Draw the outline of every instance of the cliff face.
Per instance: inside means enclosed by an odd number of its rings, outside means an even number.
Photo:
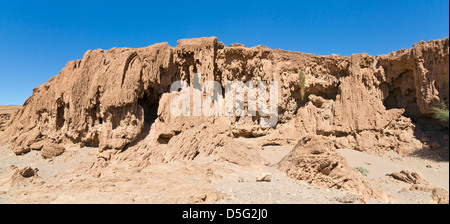
[[[333,136],[337,146],[378,153],[388,150],[408,153],[423,147],[414,135],[415,127],[410,118],[431,114],[431,108],[449,100],[449,38],[417,43],[410,49],[374,57],[366,54],[357,54],[347,57],[335,55],[323,56],[286,51],[259,46],[250,48],[237,44],[226,47],[215,38],[206,38],[179,40],[176,47],[171,47],[165,42],[138,49],[124,48],[87,51],[82,59],[69,62],[58,75],[52,78],[46,83],[35,88],[32,95],[12,119],[11,123],[3,133],[0,144],[8,143],[17,155],[29,151],[32,144],[44,140],[50,140],[56,143],[73,143],[98,147],[102,150],[109,149],[123,149],[145,139],[150,139],[142,144],[168,147],[171,157],[163,156],[167,160],[175,159],[183,148],[190,149],[179,158],[192,158],[199,153],[211,152],[225,146],[226,138],[266,136],[275,133],[295,141],[308,134]],[[172,117],[169,112],[169,101],[178,93],[168,93],[172,83],[178,80],[185,80],[192,86],[194,73],[201,73],[201,81],[217,81],[224,87],[226,81],[279,81],[278,124],[275,128],[261,128],[256,117]],[[301,70],[306,74],[306,99],[301,99],[298,75]],[[183,143],[194,139],[198,142],[188,145]],[[201,131],[206,128],[208,135]]]

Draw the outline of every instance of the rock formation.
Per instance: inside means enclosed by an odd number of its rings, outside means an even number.
[[[385,191],[378,188],[374,189],[360,172],[348,165],[346,161],[336,150],[335,142],[334,138],[315,135],[311,136],[306,136],[300,140],[291,152],[279,162],[278,167],[281,171],[286,172],[288,176],[294,179],[306,181],[309,183],[328,188],[342,189],[359,195],[363,201],[373,198],[385,202],[389,202],[389,197]]]
[[[264,146],[298,143],[293,150],[275,166],[293,179],[302,180],[323,187],[341,189],[354,193],[364,202],[373,199],[388,202],[391,198],[386,192],[370,185],[365,177],[348,165],[345,159],[337,153],[336,148],[348,148],[368,153],[379,154],[392,150],[402,154],[409,154],[428,146],[417,139],[423,139],[414,121],[430,115],[435,107],[443,102],[448,103],[449,91],[449,38],[418,43],[408,50],[404,49],[386,55],[372,56],[365,54],[355,54],[348,57],[336,55],[322,56],[267,48],[263,46],[248,48],[241,44],[226,46],[214,37],[179,40],[176,47],[161,43],[138,49],[126,48],[99,49],[86,52],[82,59],[69,62],[58,75],[34,89],[32,94],[17,112],[0,113],[0,145],[8,144],[15,154],[20,155],[37,149],[43,158],[50,159],[63,153],[70,144],[100,148],[97,160],[89,166],[88,173],[100,178],[108,164],[121,164],[125,161],[135,167],[144,167],[148,164],[189,161],[202,156],[208,161],[225,161],[243,167],[263,167],[269,164],[257,151]],[[195,89],[195,73],[200,74],[200,82],[215,81],[224,87],[227,81],[278,82],[278,121],[276,127],[262,127],[260,123],[265,114],[259,113],[254,116],[174,116],[170,112],[171,102],[183,92],[169,92],[173,82],[181,80],[188,83],[192,92],[198,94],[204,101],[209,93]],[[28,167],[19,170],[13,166],[7,180],[33,181],[38,171]],[[448,193],[430,187],[436,202],[448,204]],[[416,174],[391,174],[396,177],[415,181]],[[242,145],[243,141],[233,138],[257,138],[257,143]],[[235,99],[236,103],[242,103],[247,110],[250,106],[247,99],[255,97],[247,93],[245,103]],[[300,86],[299,75],[305,73],[304,86]],[[223,198],[215,191],[207,194],[214,198]],[[258,181],[272,181],[271,176],[263,176]],[[196,202],[205,201],[206,196],[191,199]],[[424,189],[429,187],[415,183],[415,187]]]
[[[349,57],[335,55],[325,56],[286,51],[259,46],[247,48],[239,43],[226,47],[214,37],[179,40],[176,47],[161,43],[138,49],[126,48],[99,49],[86,52],[81,60],[70,61],[57,76],[53,77],[46,83],[35,88],[32,95],[13,118],[4,132],[0,144],[8,143],[16,154],[25,153],[38,146],[32,145],[41,141],[60,144],[70,143],[98,147],[102,151],[110,149],[123,150],[131,146],[150,147],[157,146],[166,147],[168,150],[155,150],[154,155],[161,161],[192,159],[199,154],[212,154],[225,147],[226,139],[236,137],[257,137],[276,132],[287,138],[298,140],[307,135],[334,136],[337,147],[350,148],[371,153],[382,153],[388,150],[394,150],[401,153],[410,153],[423,147],[414,135],[415,127],[410,118],[428,115],[440,102],[448,102],[449,88],[449,38],[417,43],[410,49],[374,57],[367,54],[356,54]],[[169,93],[170,85],[177,80],[184,80],[192,85],[194,72],[201,74],[201,81],[216,81],[225,86],[225,81],[279,81],[278,125],[273,128],[260,128],[259,117],[172,117],[169,112],[169,100],[179,93]],[[306,73],[306,99],[300,98],[298,72]],[[143,143],[138,142],[144,139],[150,140]]]

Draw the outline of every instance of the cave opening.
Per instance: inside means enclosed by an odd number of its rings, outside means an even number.
[[[64,126],[65,120],[65,116],[64,114],[65,110],[64,106],[59,106],[57,107],[56,120],[56,125],[58,129],[60,129]]]
[[[413,71],[410,69],[406,69],[398,74],[394,80],[392,80],[390,84],[384,83],[380,87],[385,90],[382,91],[388,94],[384,96],[383,103],[387,110],[394,109],[404,109],[405,111],[403,115],[412,119],[414,122],[422,117],[420,110],[417,104],[416,89],[414,84],[415,82]]]
[[[386,97],[383,102],[383,103],[387,110],[394,109],[404,109],[405,111],[403,115],[410,118],[414,121],[421,118],[423,116],[422,115],[418,106],[417,105],[417,101],[416,94],[415,90],[411,89],[410,89],[405,93],[400,90],[401,89],[397,87],[392,89],[391,89]]]
[[[144,126],[142,132],[138,135],[136,140],[131,144],[126,146],[125,148],[135,145],[146,138],[150,132],[151,127],[155,120],[157,119],[158,115],[157,115],[160,97],[162,93],[158,93],[155,89],[151,88],[151,89],[146,90],[144,94],[141,98],[138,99],[138,105],[139,105],[143,108],[144,116]]]
[[[153,90],[155,89],[149,89],[149,90],[145,92],[143,97],[142,98],[138,100],[138,104],[143,108],[144,112],[144,118],[145,126],[151,126],[152,123],[156,120],[159,102],[159,98],[158,94]]]

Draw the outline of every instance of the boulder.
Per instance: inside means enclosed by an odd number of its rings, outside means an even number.
[[[65,150],[66,149],[62,146],[57,144],[51,143],[46,143],[48,144],[44,144],[41,150],[41,156],[46,159],[48,159],[53,158],[62,154]]]

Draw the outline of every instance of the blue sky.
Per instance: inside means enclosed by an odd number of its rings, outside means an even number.
[[[449,0],[422,0],[338,1],[251,1],[158,1],[89,1],[80,0],[76,1],[0,1],[0,104],[10,104],[21,105],[31,94],[34,87],[46,82],[49,78],[58,74],[68,61],[81,58],[86,50],[99,48],[108,49],[115,47],[142,47],[161,42],[166,42],[175,47],[177,39],[207,36],[215,36],[227,45],[234,43],[242,43],[249,47],[261,44],[269,47],[324,55],[333,54],[347,55],[364,52],[374,55],[384,54],[404,48],[409,48],[415,43],[422,40],[440,39],[449,36]]]

